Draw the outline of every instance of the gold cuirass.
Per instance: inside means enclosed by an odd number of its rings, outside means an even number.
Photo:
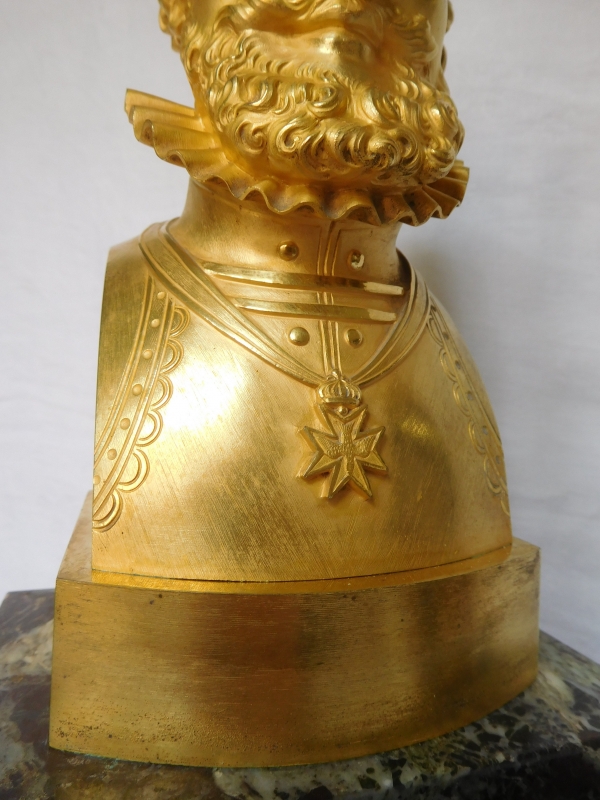
[[[276,220],[257,205],[245,207],[219,194],[193,185],[182,219],[152,226],[138,238],[113,249],[108,264],[102,319],[98,392],[94,502],[93,567],[98,570],[171,578],[222,581],[310,580],[375,575],[447,564],[499,550],[512,541],[502,451],[494,417],[474,363],[449,318],[418,274],[395,249],[397,226],[380,229],[355,221],[328,223],[304,217]],[[343,376],[360,391],[360,401],[344,407],[334,375]],[[317,454],[323,468],[306,471]]]

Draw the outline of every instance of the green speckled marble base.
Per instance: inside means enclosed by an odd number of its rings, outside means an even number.
[[[88,800],[224,800],[227,796],[244,800],[394,800],[400,798],[467,800],[600,800],[600,667],[550,637],[542,633],[540,671],[536,684],[509,704],[476,723],[441,738],[390,753],[333,764],[279,769],[196,769],[120,762],[66,754],[47,748],[53,605],[53,591],[15,593],[8,595],[0,609],[0,800]]]

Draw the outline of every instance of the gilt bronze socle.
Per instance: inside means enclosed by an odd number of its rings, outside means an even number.
[[[503,453],[497,425],[476,367],[447,314],[396,246],[399,228],[448,216],[463,200],[469,172],[457,158],[464,134],[444,78],[444,37],[453,16],[448,0],[160,0],[160,22],[180,54],[193,90],[194,108],[129,90],[125,106],[137,138],[191,175],[183,215],[111,250],[107,267],[99,359],[93,499],[83,511],[57,579],[50,743],[56,748],[116,758],[193,765],[264,766],[336,760],[393,748],[435,736],[471,722],[512,698],[534,680],[537,667],[539,555],[537,549],[512,537]]]

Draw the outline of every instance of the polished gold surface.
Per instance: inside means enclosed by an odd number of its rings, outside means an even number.
[[[81,522],[58,579],[51,741],[57,747],[117,757],[191,764],[270,765],[345,758],[434,736],[485,714],[524,688],[534,678],[537,647],[537,550],[512,539],[504,460],[498,428],[477,369],[447,314],[395,244],[401,227],[447,217],[464,198],[469,172],[457,158],[464,134],[444,78],[444,37],[453,17],[448,0],[160,0],[160,21],[182,58],[194,95],[193,108],[136,91],[127,92],[126,109],[137,139],[191,174],[187,202],[179,219],[152,225],[137,238],[112,249],[108,262],[101,323],[92,522]]]
[[[155,579],[91,572],[91,525],[89,510],[82,515],[63,563],[57,585],[50,734],[50,746],[109,757],[194,765],[249,766],[280,765],[335,760],[387,750],[444,733],[480,718],[521,691],[534,679],[537,668],[537,603],[539,554],[537,548],[516,540],[508,557],[486,556],[450,566],[377,577],[330,581],[248,584]]]

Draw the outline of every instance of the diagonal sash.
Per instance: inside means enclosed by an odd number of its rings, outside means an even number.
[[[172,293],[198,315],[214,327],[275,367],[298,380],[313,386],[322,383],[322,377],[292,357],[282,348],[255,325],[222,294],[187,251],[180,247],[168,233],[165,226],[157,224],[152,226],[143,233],[140,242],[141,249],[153,269]]]

